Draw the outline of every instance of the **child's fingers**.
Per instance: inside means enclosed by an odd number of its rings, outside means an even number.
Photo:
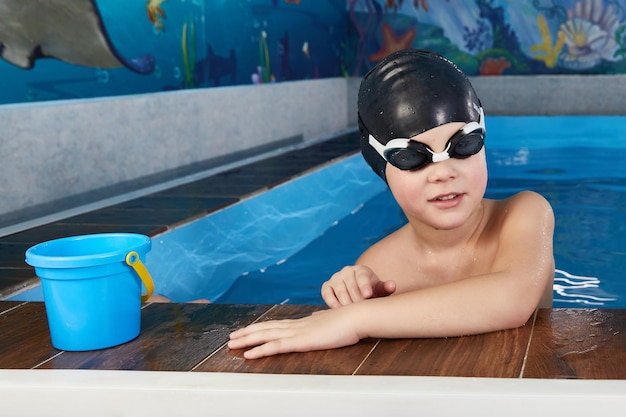
[[[355,281],[358,285],[359,289],[359,294],[360,300],[372,298],[375,294],[375,287],[378,278],[373,272],[370,268],[364,266],[356,265],[354,271],[355,277]]]
[[[336,308],[341,307],[341,304],[337,297],[333,288],[329,281],[327,281],[322,285],[321,294],[324,301],[328,307],[332,308]]]
[[[391,281],[380,281],[375,285],[374,292],[374,297],[382,297],[390,295],[394,293],[396,289],[396,284],[395,282],[390,280]]]
[[[270,356],[280,353],[282,353],[277,346],[278,342],[269,342],[246,351],[243,354],[246,359],[258,359],[263,357]]]
[[[344,281],[333,284],[333,290],[336,298],[342,306],[344,306],[352,303],[351,291],[348,285],[350,285]]]
[[[234,331],[230,335],[230,340],[245,337],[263,331],[287,328],[291,320],[272,320],[270,321],[262,322],[251,324],[247,326]]]
[[[345,267],[340,271],[333,275],[330,280],[324,283],[321,291],[322,297],[328,306],[332,308],[336,308],[367,299],[375,295],[374,283],[379,280],[368,267],[360,265]]]
[[[270,322],[257,323],[238,330],[230,334],[230,339],[227,346],[231,349],[240,349],[252,346],[256,346],[291,336],[293,332],[289,328],[289,323],[286,321],[268,321]]]
[[[370,289],[369,279],[365,278],[356,268],[353,272],[353,276],[346,283],[347,291],[348,289],[349,298],[348,302],[344,305],[356,302],[361,301],[366,298],[369,298],[368,293],[371,293],[371,287]]]
[[[358,293],[358,286],[353,283],[354,279],[354,274],[353,269],[345,266],[342,270],[332,276],[330,280],[326,282],[322,285],[322,297],[329,307],[336,308],[353,303],[352,297],[355,292]]]

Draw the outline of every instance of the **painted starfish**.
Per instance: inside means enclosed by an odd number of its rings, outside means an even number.
[[[511,63],[504,57],[495,58],[491,57],[487,57],[480,66],[479,71],[480,76],[486,76],[501,75],[506,69],[511,67]]]
[[[383,59],[390,54],[399,50],[406,49],[410,47],[417,33],[415,28],[409,30],[400,36],[396,36],[393,32],[391,28],[387,23],[383,23],[382,28],[383,46],[376,52],[369,56],[369,60],[372,62],[377,62]]]

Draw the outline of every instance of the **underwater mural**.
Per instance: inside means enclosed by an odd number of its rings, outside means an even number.
[[[345,76],[361,76],[389,53],[407,47],[430,49],[447,56],[469,74],[487,76],[531,74],[612,74],[626,73],[626,0],[27,0],[0,0],[0,104],[147,93],[185,89],[268,83]]]
[[[348,0],[347,5],[350,22],[344,60],[350,75],[360,76],[388,53],[407,46],[433,50],[446,56],[471,75],[594,74],[626,73],[626,0],[473,0]]]
[[[147,93],[186,89],[276,82],[342,76],[340,54],[346,31],[345,4],[343,0],[121,0],[0,0],[0,105],[4,104]]]
[[[90,67],[111,68],[126,67],[139,73],[151,73],[154,68],[154,60],[149,54],[127,60],[118,53],[112,44],[103,26],[97,6],[90,0],[49,0],[43,1],[31,0],[27,2],[20,0],[0,0],[0,57],[23,69],[32,69],[35,59],[48,58],[56,58],[72,64]]]

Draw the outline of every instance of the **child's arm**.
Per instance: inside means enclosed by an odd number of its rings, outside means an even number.
[[[369,337],[384,338],[447,337],[481,333],[517,327],[525,324],[534,311],[548,281],[552,278],[554,270],[552,246],[554,219],[550,206],[542,197],[534,193],[522,193],[507,207],[508,213],[501,230],[493,272],[463,279],[446,284],[387,297],[370,299],[314,314],[302,319],[259,323],[237,331],[231,335],[230,348],[235,349],[257,346],[245,353],[247,359],[282,353],[334,348],[356,343],[361,339]]]

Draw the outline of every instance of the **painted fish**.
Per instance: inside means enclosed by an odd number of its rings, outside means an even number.
[[[164,31],[165,27],[163,19],[165,19],[166,15],[161,6],[161,4],[168,0],[146,0],[146,8],[149,20],[153,24],[155,32],[158,33]]]

